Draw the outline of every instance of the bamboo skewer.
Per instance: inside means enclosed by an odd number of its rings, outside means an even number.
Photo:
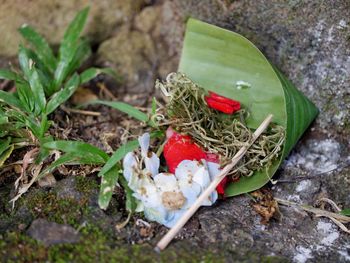
[[[217,175],[207,188],[197,199],[192,205],[183,215],[177,222],[168,232],[157,244],[155,248],[155,251],[159,252],[167,247],[167,246],[187,222],[193,215],[197,211],[204,201],[214,191],[218,185],[224,178],[241,159],[249,148],[256,140],[266,129],[270,123],[274,115],[270,114],[260,125],[253,134],[250,142],[239,150],[232,159],[231,162],[222,169],[218,176]]]

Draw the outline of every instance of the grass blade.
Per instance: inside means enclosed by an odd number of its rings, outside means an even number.
[[[132,140],[134,141],[130,141],[118,148],[108,160],[101,170],[98,175],[101,176],[103,176],[115,166],[127,153],[132,151],[136,149],[139,145],[138,140]]]
[[[100,104],[108,106],[118,110],[129,115],[130,116],[138,120],[143,122],[147,122],[149,119],[148,115],[144,113],[132,106],[126,103],[120,102],[106,101],[100,100],[96,100],[84,105],[95,104]]]
[[[10,70],[4,69],[0,69],[0,79],[12,80],[16,80],[18,77],[16,73]]]
[[[124,189],[126,194],[126,209],[131,213],[135,212],[137,206],[137,202],[134,196],[133,197],[133,192],[128,185],[128,184],[126,180],[123,176],[120,176],[119,181]]]
[[[79,43],[73,58],[72,59],[67,68],[67,75],[69,75],[73,73],[75,71],[90,57],[92,53],[91,49],[90,44],[86,39],[82,39],[77,43]]]
[[[89,81],[94,78],[100,74],[104,74],[109,75],[117,80],[121,79],[120,78],[115,72],[113,69],[107,68],[90,68],[81,73],[81,83],[85,83]]]
[[[78,87],[80,83],[80,79],[78,74],[74,74],[70,79],[65,85],[63,89],[55,93],[51,98],[47,104],[46,111],[47,114],[51,114],[54,110],[71,97]]]
[[[19,99],[18,99],[12,94],[11,93],[0,90],[0,101],[2,101],[6,104],[19,109],[21,110],[25,110],[26,109],[25,107]]]
[[[56,91],[63,81],[68,75],[70,71],[70,67],[72,66],[72,62],[76,54],[79,49],[78,41],[81,33],[85,24],[89,10],[89,8],[85,8],[78,13],[65,32],[63,40],[59,49],[59,62],[55,72],[54,89]]]
[[[23,89],[23,94],[22,92],[23,97],[26,97],[27,102],[32,110],[34,110],[35,114],[38,115],[45,109],[46,99],[43,86],[42,85],[37,70],[35,69],[34,62],[29,55],[30,51],[20,45],[19,52],[19,61],[20,65],[25,77],[29,83],[32,93],[31,95],[24,86]]]
[[[341,215],[350,216],[350,208],[345,208],[347,209],[344,209],[339,212]]]
[[[45,65],[50,71],[52,73],[53,73],[56,67],[57,62],[52,50],[46,40],[38,33],[31,27],[27,25],[23,25],[19,30],[21,34],[34,48],[38,57]]]
[[[0,167],[2,166],[9,157],[14,149],[14,145],[12,145],[14,144],[10,145],[10,147],[9,147],[1,154],[0,155]]]
[[[6,150],[7,150],[10,145],[11,141],[11,137],[9,137],[4,140],[0,140],[0,155],[2,155],[2,153]]]
[[[108,154],[105,153],[105,152],[98,148],[90,144],[78,141],[55,141],[51,142],[45,143],[42,145],[46,148],[59,150],[63,152],[70,153],[78,154],[82,159],[88,154],[94,157],[97,164],[102,162],[102,163],[106,162],[109,158]]]
[[[101,180],[99,196],[98,201],[99,207],[102,209],[106,209],[108,206],[112,197],[113,193],[113,191],[117,183],[121,170],[117,165],[115,165],[107,172],[103,175]]]

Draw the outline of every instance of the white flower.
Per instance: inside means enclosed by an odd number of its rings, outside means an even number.
[[[139,202],[138,211],[144,211],[146,217],[150,220],[156,221],[168,227],[172,227],[182,215],[195,201],[202,192],[207,188],[211,181],[219,172],[219,165],[211,162],[185,160],[180,163],[175,171],[175,175],[170,173],[159,173],[159,168],[160,162],[158,156],[154,153],[149,151],[150,135],[146,133],[139,137],[139,142],[141,150],[141,157],[140,161],[134,153],[128,153],[123,160],[124,176],[127,181],[129,186],[134,192],[134,196]],[[215,190],[202,205],[210,206],[215,202],[218,196]]]

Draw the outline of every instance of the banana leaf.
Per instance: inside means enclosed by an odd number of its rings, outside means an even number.
[[[184,73],[195,82],[204,88],[240,102],[249,110],[250,114],[246,123],[249,128],[256,129],[269,113],[274,115],[274,122],[284,127],[286,131],[286,137],[281,156],[268,170],[257,171],[251,177],[242,177],[238,182],[230,183],[224,192],[228,196],[233,196],[257,190],[266,184],[272,177],[282,162],[317,115],[318,111],[314,104],[299,91],[295,87],[279,70],[270,63],[254,44],[239,34],[200,21],[193,19],[188,19],[181,58],[178,71]]]

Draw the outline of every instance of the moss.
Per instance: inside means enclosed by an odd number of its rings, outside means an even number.
[[[98,189],[98,185],[96,181],[92,179],[81,176],[77,176],[76,178],[75,176],[75,183],[76,189],[80,192],[89,195],[93,190]]]
[[[181,248],[169,249],[160,254],[155,253],[150,245],[138,245],[116,244],[112,236],[104,234],[95,226],[89,225],[81,230],[82,241],[76,244],[64,244],[56,245],[46,248],[41,243],[34,240],[27,236],[17,233],[8,233],[1,237],[0,246],[0,254],[4,262],[42,262],[46,261],[53,262],[94,262],[98,259],[99,262],[167,262],[224,262],[221,257],[210,252],[202,251],[202,253],[198,253],[185,248]]]
[[[78,226],[81,219],[83,215],[88,209],[87,205],[88,201],[87,197],[79,201],[70,198],[64,199],[58,199],[56,192],[48,192],[41,190],[39,190],[34,192],[29,195],[23,200],[23,204],[29,209],[34,218],[46,218],[47,220],[59,223],[66,223],[74,226]]]

